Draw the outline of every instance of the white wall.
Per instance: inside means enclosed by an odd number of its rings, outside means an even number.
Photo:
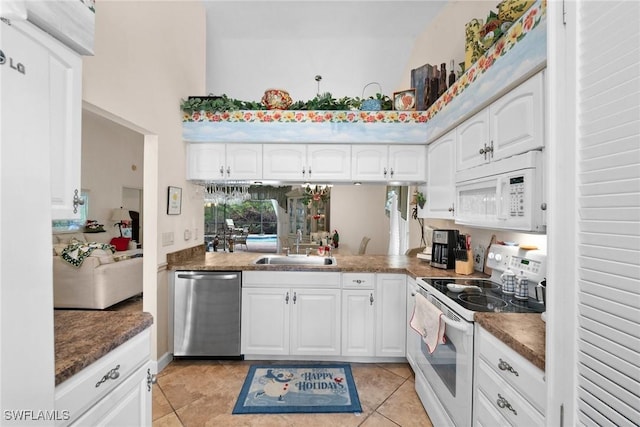
[[[97,220],[105,225],[105,229],[113,234],[114,225],[110,218],[112,209],[123,206],[123,187],[143,189],[143,135],[114,123],[91,112],[84,111],[82,119],[82,174],[81,181],[83,190],[89,191],[89,203],[88,218]]]
[[[389,238],[389,218],[386,217],[384,208],[386,193],[386,186],[380,185],[363,185],[359,186],[349,185],[335,185],[331,190],[331,231],[337,230],[340,236],[340,244],[339,249],[344,253],[357,253],[363,236],[371,237],[366,253],[370,255],[382,255],[387,253]]]
[[[202,198],[196,198],[194,188],[185,179],[185,147],[181,138],[182,116],[179,107],[181,99],[189,95],[205,92],[205,16],[202,1],[133,1],[101,0],[96,6],[96,31],[95,56],[83,58],[83,100],[90,105],[130,124],[145,134],[144,174],[145,224],[154,231],[145,233],[144,287],[145,291],[144,309],[154,315],[152,355],[157,359],[168,351],[168,310],[166,274],[162,270],[168,253],[203,243],[203,211]],[[166,212],[168,186],[183,187],[182,215],[168,216]],[[182,238],[185,228],[199,228],[196,238],[186,241]],[[173,245],[162,246],[161,233],[174,233]]]

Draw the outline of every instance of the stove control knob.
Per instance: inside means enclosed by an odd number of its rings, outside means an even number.
[[[500,254],[495,254],[495,259],[498,263],[499,262],[502,260],[502,255]]]
[[[487,256],[489,260],[493,260],[495,256],[496,255],[492,252],[489,252],[488,256]]]

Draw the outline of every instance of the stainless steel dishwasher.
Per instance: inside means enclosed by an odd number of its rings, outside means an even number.
[[[215,357],[240,357],[241,281],[241,272],[178,271],[175,278],[174,289],[174,356]]]

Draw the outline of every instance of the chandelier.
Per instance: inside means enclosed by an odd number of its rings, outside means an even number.
[[[326,203],[330,197],[330,186],[326,185],[319,185],[311,186],[309,183],[304,186],[303,198],[302,199],[303,204],[308,205],[318,206],[322,203]]]

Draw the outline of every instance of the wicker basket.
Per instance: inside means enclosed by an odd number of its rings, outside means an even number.
[[[363,90],[362,95],[363,100],[360,109],[364,111],[381,111],[381,100],[377,99],[364,99],[365,89],[369,86],[373,84],[378,85],[379,91],[378,93],[382,93],[381,85],[376,82],[371,82],[364,86]]]

